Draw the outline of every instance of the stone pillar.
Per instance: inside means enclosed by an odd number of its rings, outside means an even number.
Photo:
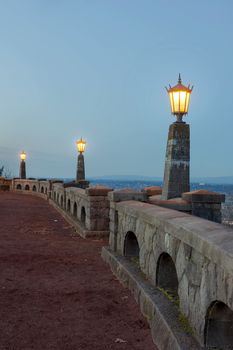
[[[112,189],[104,186],[98,186],[98,185],[94,187],[90,187],[85,190],[85,194],[88,202],[86,216],[87,214],[86,220],[87,230],[92,231],[94,234],[96,231],[96,236],[104,236],[109,235],[109,211],[110,205],[108,195],[108,193],[112,191]]]
[[[20,172],[19,177],[22,179],[26,179],[26,164],[24,160],[21,160],[20,165]]]
[[[162,195],[162,199],[166,200],[172,198],[181,197],[182,193],[190,190],[189,170],[190,156],[190,132],[189,125],[183,122],[176,122],[170,125],[169,129],[166,153],[165,167],[163,188]]]
[[[207,190],[197,190],[192,192],[184,193],[182,194],[182,198],[188,202],[191,202],[192,214],[193,215],[212,221],[219,223],[221,223],[222,219],[221,212],[221,203],[226,201],[225,200],[225,195],[220,193],[212,192],[211,192]]]
[[[77,162],[77,166],[76,181],[77,182],[81,180],[85,180],[85,172],[84,157],[82,153],[79,153]]]

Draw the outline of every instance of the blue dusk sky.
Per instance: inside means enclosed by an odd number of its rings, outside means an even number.
[[[233,176],[233,0],[227,0],[54,0],[0,0],[0,113],[1,117],[0,140],[1,163],[14,175],[18,175],[19,151],[23,149],[28,153],[27,176],[64,177],[75,177],[77,152],[74,141],[81,136],[87,139],[87,147],[85,155],[86,175],[90,177],[105,175],[128,175],[163,176],[168,127],[175,119],[171,115],[168,97],[165,88],[168,84],[175,85],[180,71],[184,84],[194,85],[187,121],[191,128],[191,176]]]

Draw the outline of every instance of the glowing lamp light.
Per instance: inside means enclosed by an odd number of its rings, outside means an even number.
[[[86,145],[86,141],[81,138],[81,139],[76,141],[77,148],[79,153],[84,153]]]
[[[175,122],[183,122],[182,119],[183,115],[185,115],[188,113],[190,98],[191,93],[193,89],[193,87],[190,88],[190,85],[187,87],[182,84],[181,77],[179,73],[178,84],[173,87],[172,88],[169,84],[169,90],[167,87],[166,89],[168,93],[170,101],[171,111],[171,113],[177,117],[177,121]]]
[[[22,151],[20,154],[20,159],[24,161],[25,161],[27,156],[25,152],[26,151]]]

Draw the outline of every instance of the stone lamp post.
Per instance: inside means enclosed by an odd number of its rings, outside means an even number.
[[[189,192],[190,188],[189,170],[190,164],[190,132],[189,125],[184,122],[183,118],[188,112],[190,97],[193,88],[187,87],[182,84],[181,77],[179,73],[178,84],[173,87],[166,88],[170,99],[171,113],[176,117],[176,121],[170,125],[169,129],[166,153],[162,199],[167,200],[172,198],[181,197],[182,193]]]
[[[76,141],[76,145],[79,153],[77,161],[77,167],[76,178],[76,182],[78,182],[82,180],[85,180],[85,171],[84,156],[83,154],[85,150],[86,145],[86,141],[81,138],[81,139]]]
[[[26,161],[25,163],[26,159],[27,155],[26,155],[25,151],[22,151],[20,154],[20,160],[21,158],[20,164],[20,168],[19,177],[22,179],[26,179]]]

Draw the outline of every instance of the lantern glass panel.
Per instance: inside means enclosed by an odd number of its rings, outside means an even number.
[[[26,160],[26,153],[25,152],[21,152],[20,156],[21,160]]]
[[[81,139],[82,140],[79,140],[76,142],[77,146],[79,152],[82,153],[85,151],[86,143],[86,141],[85,141]]]

